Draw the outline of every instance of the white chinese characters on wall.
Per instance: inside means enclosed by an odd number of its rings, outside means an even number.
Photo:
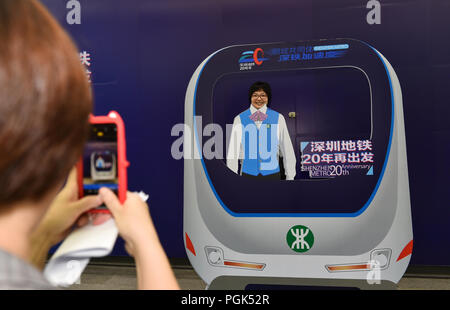
[[[82,51],[81,53],[80,51],[80,60],[82,64],[83,65],[84,65],[86,71],[86,75],[90,83],[92,83],[92,73],[90,69],[91,65],[91,55],[90,53],[86,51]]]

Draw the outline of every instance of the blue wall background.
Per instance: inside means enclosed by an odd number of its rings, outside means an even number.
[[[450,155],[450,43],[450,0],[381,0],[381,25],[369,25],[365,19],[369,11],[366,0],[238,0],[81,0],[81,25],[67,25],[67,0],[41,0],[73,37],[80,50],[91,53],[91,69],[95,99],[95,114],[104,114],[114,109],[120,112],[126,124],[129,167],[129,189],[143,190],[150,195],[150,209],[162,243],[169,257],[186,257],[183,241],[183,162],[172,159],[170,149],[175,137],[171,137],[171,126],[184,121],[184,99],[187,85],[195,69],[212,52],[229,45],[328,38],[352,38],[365,41],[380,50],[395,68],[401,82],[403,94],[410,184],[414,237],[414,248],[411,264],[432,265],[450,265],[450,207],[448,201],[450,165],[448,159]],[[127,255],[120,240],[114,250],[114,255]]]

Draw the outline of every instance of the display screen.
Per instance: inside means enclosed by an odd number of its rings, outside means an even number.
[[[295,155],[295,179],[317,179],[343,177],[353,175],[372,175],[375,154],[372,145],[372,106],[370,85],[363,71],[350,67],[306,70],[294,70],[279,72],[251,72],[244,74],[231,74],[221,77],[216,83],[213,95],[213,108],[214,122],[221,124],[232,124],[235,117],[250,107],[248,89],[255,81],[264,81],[270,85],[272,98],[267,107],[283,115],[286,124],[285,129],[292,145]],[[282,180],[285,179],[283,154],[280,150],[278,154]],[[228,131],[223,143],[229,148],[230,142],[230,134]],[[241,157],[237,173],[241,175],[243,161]],[[228,148],[224,154],[224,163],[227,163]],[[280,124],[278,130],[282,129]]]
[[[117,128],[115,124],[92,124],[89,139],[84,150],[83,159],[83,188],[84,196],[89,195],[96,195],[101,187],[106,187],[118,194],[117,143]],[[99,208],[106,208],[104,205]]]
[[[195,133],[203,155],[202,165],[209,183],[222,207],[233,216],[283,216],[287,214],[310,214],[328,216],[340,214],[358,214],[367,208],[384,174],[392,140],[394,107],[392,87],[385,66],[371,48],[356,41],[350,44],[345,40],[333,40],[318,45],[314,42],[308,43],[280,43],[224,49],[211,58],[198,79],[194,101]],[[248,94],[251,87],[257,81],[269,83],[271,91],[271,99],[260,92]],[[240,122],[247,126],[253,122],[258,129],[233,133],[234,124]],[[268,110],[256,111],[252,99],[260,101],[268,100]],[[288,156],[282,145],[284,141],[292,145]],[[254,157],[256,153],[260,158],[247,158],[246,153]],[[238,154],[239,158],[228,156]]]

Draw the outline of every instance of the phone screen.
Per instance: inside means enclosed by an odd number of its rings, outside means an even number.
[[[117,128],[115,124],[91,124],[90,136],[83,153],[83,195],[96,195],[101,187],[106,187],[110,189],[118,196],[118,171],[117,164],[118,160],[117,155]],[[96,209],[106,209],[106,206],[103,205]]]

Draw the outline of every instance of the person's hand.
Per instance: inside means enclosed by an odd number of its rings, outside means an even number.
[[[76,225],[80,227],[86,225],[89,221],[89,215],[85,212],[101,205],[102,201],[99,196],[86,196],[80,199],[78,197],[77,172],[75,167],[71,171],[64,187],[58,194],[47,211],[39,225],[37,231],[46,235],[52,245],[56,244],[64,239],[71,231],[74,225]]]
[[[115,194],[109,188],[101,188],[99,191],[99,196],[112,213],[121,236],[126,242],[125,247],[127,251],[131,256],[135,256],[137,249],[140,244],[145,244],[149,242],[159,242],[156,230],[150,216],[148,205],[141,199],[139,195],[135,193],[127,192],[127,198],[123,205],[120,202]]]
[[[111,212],[114,218],[120,234],[126,243],[125,247],[128,253],[135,258],[137,273],[138,289],[179,289],[178,284],[166,255],[161,245],[155,228],[150,216],[148,205],[135,193],[127,192],[127,198],[123,205],[120,202],[115,194],[110,190],[106,188],[101,188],[99,193],[102,200]]]
[[[44,265],[46,257],[50,248],[64,239],[72,230],[75,225],[79,227],[83,226],[89,223],[90,219],[89,215],[84,212],[102,205],[102,200],[97,196],[88,196],[78,199],[77,171],[74,167],[70,173],[65,185],[55,198],[41,221],[32,233],[31,238],[31,246],[30,261],[37,267],[41,269]],[[110,215],[106,216],[102,216],[93,220],[94,224],[100,224],[112,217]]]

